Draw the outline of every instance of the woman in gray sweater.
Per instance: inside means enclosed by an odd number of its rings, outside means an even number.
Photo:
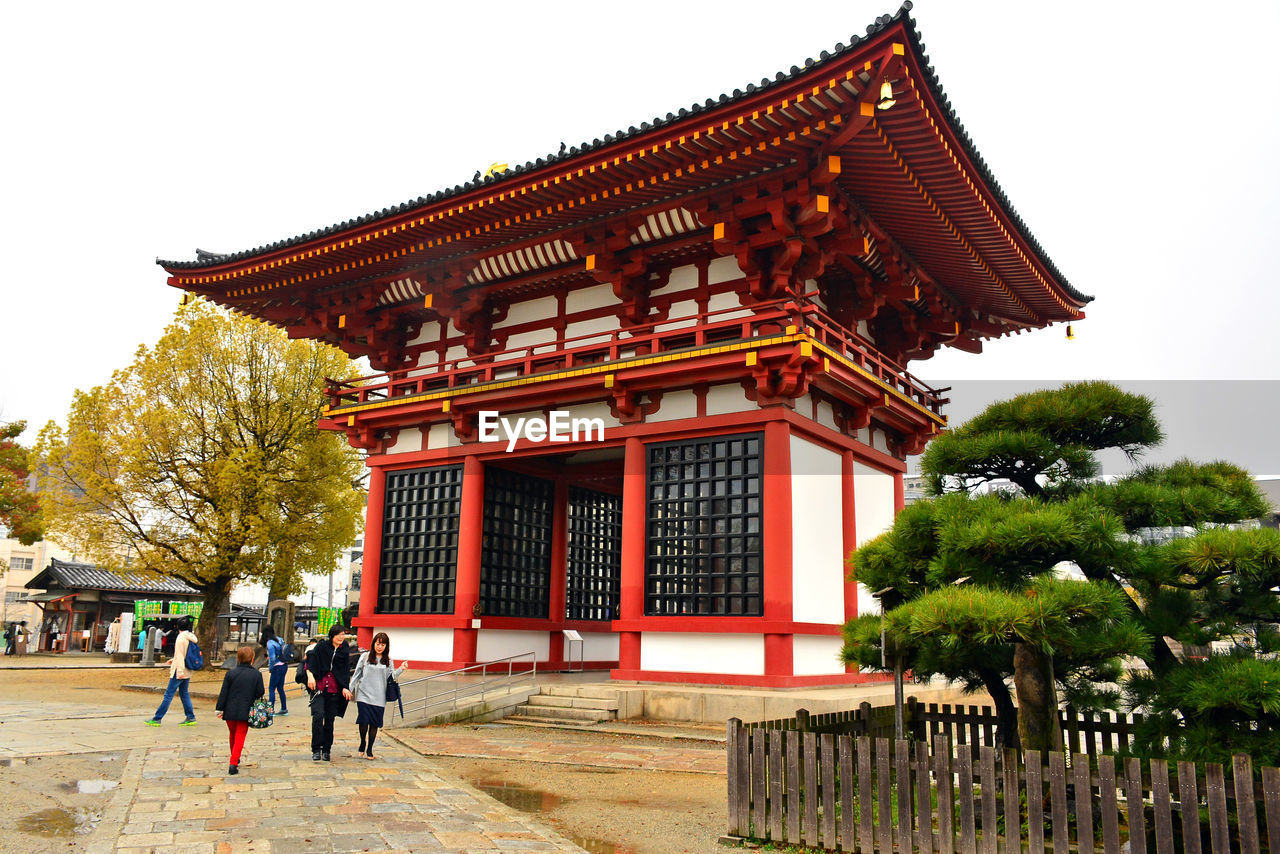
[[[374,636],[370,651],[361,655],[351,681],[351,690],[358,707],[357,722],[361,739],[358,753],[369,759],[374,759],[373,746],[378,729],[383,726],[387,684],[389,679],[399,676],[407,668],[407,661],[394,670],[389,653],[389,636],[384,632],[379,632]]]

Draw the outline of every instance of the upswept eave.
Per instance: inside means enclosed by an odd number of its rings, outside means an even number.
[[[924,50],[907,1],[896,15],[879,17],[866,34],[770,78],[617,133],[514,168],[498,176],[470,182],[323,229],[250,250],[222,255],[203,253],[194,261],[156,261],[171,274],[170,283],[267,320],[272,297],[295,292],[291,288],[327,288],[375,278],[393,283],[395,271],[459,262],[535,241],[608,212],[634,210],[679,202],[700,186],[688,178],[621,199],[619,189],[598,204],[589,184],[582,192],[594,202],[555,214],[556,184],[573,177],[627,159],[611,178],[622,185],[633,153],[643,154],[700,131],[707,134],[724,120],[773,104],[783,95],[804,97],[810,87],[859,67],[854,60],[874,56],[895,38],[908,44],[903,60],[921,115],[885,119],[871,128],[882,140],[854,137],[853,160],[861,150],[881,168],[899,158],[892,133],[894,123],[914,122],[912,132],[931,127],[938,137],[922,160],[934,160],[934,174],[909,151],[902,155],[929,180],[946,183],[945,193],[969,186],[971,195],[950,218],[929,216],[930,198],[910,199],[897,218],[903,229],[920,229],[917,255],[930,254],[947,277],[972,278],[971,287],[935,276],[977,310],[1011,319],[1022,309],[1027,319],[1014,322],[1031,326],[1075,318],[1092,298],[1074,289],[1062,276],[1019,217],[953,111]],[[755,160],[750,169],[783,168],[797,148],[784,146]],[[731,176],[726,167],[701,170],[697,178],[710,188],[742,177],[749,167]],[[871,198],[854,197],[874,211],[899,204],[892,190],[873,189]],[[949,175],[936,171],[940,153],[952,158]],[[535,206],[548,201],[546,218],[529,220]],[[949,257],[939,260],[939,240],[952,242]],[[839,127],[833,124],[824,130],[832,136]],[[999,310],[1003,300],[1012,313]]]

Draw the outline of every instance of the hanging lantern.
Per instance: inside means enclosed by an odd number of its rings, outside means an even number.
[[[896,102],[891,84],[887,80],[882,83],[880,91],[880,98],[876,105],[878,110],[886,110],[894,106]]]

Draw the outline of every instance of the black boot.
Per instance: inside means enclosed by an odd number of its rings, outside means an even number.
[[[229,765],[228,774],[231,775],[235,775],[239,773],[238,766],[233,764]]]

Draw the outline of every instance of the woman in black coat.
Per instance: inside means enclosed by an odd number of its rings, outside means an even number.
[[[230,740],[230,762],[228,774],[238,774],[238,766],[248,727],[249,713],[254,701],[264,696],[262,675],[253,665],[256,653],[252,646],[244,645],[237,650],[237,666],[226,673],[216,704],[217,715],[227,723]]]
[[[340,625],[333,625],[328,632],[328,642],[318,642],[306,656],[307,689],[311,692],[312,736],[312,761],[330,761],[333,738],[334,719],[345,715],[347,705],[352,696],[349,689],[351,666],[345,628]]]

